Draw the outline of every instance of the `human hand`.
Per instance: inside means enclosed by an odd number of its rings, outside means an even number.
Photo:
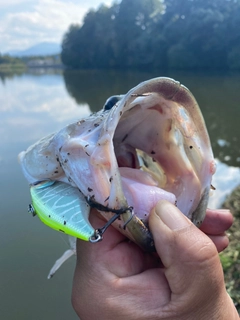
[[[177,208],[166,201],[161,201],[150,214],[149,225],[153,235],[157,252],[156,254],[145,253],[136,245],[132,243],[111,226],[104,235],[104,240],[96,245],[78,240],[77,251],[77,264],[74,278],[72,300],[74,308],[81,320],[96,319],[100,320],[113,319],[143,320],[148,319],[154,320],[169,319],[173,320],[204,319],[239,319],[237,312],[225,289],[222,269],[217,250],[221,251],[227,246],[228,240],[224,233],[232,223],[231,212],[224,210],[208,210],[205,221],[199,231]],[[100,227],[103,222],[98,212],[91,212],[91,222],[94,227]],[[207,237],[202,231],[208,234]]]

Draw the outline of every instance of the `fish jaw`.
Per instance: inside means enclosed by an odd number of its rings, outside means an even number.
[[[55,145],[54,140],[55,134],[50,134],[29,147],[26,151],[22,151],[18,156],[18,160],[21,166],[24,175],[29,184],[33,184],[37,181],[49,180],[60,180],[65,176],[64,172],[59,164],[57,156],[55,156]]]
[[[206,205],[212,177],[215,170],[214,160],[208,135],[202,115],[196,101],[188,89],[171,79],[167,78],[157,78],[142,83],[131,90],[108,111],[101,111],[87,118],[72,124],[55,134],[43,139],[25,152],[20,154],[20,160],[25,176],[30,183],[40,180],[49,179],[66,182],[78,188],[87,198],[109,209],[126,211],[113,223],[116,228],[147,251],[152,251],[154,247],[151,235],[147,227],[148,215],[159,200],[164,199],[176,204],[183,213],[193,221],[196,225],[200,225],[205,215]],[[100,210],[101,214],[108,220],[113,216],[112,212]]]

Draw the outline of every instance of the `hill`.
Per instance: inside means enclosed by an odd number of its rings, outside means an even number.
[[[8,53],[12,56],[17,57],[38,56],[42,56],[59,54],[61,51],[61,45],[57,43],[51,42],[42,42],[37,44],[36,44],[25,50],[17,50],[11,51]]]

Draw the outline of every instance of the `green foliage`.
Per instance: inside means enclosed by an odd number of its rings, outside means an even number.
[[[240,272],[240,186],[238,186],[227,198],[224,203],[222,207],[230,209],[234,217],[234,222],[232,226],[228,231],[229,238],[230,242],[229,245],[220,255],[221,260],[224,272],[225,278],[226,287],[228,292],[232,298],[239,312],[240,312],[240,276],[239,278]]]
[[[21,62],[21,60],[17,58],[12,57],[8,55],[2,55],[0,52],[0,65],[3,64],[20,64]]]
[[[90,10],[85,17],[82,25],[72,25],[64,36],[62,47],[62,61],[68,68],[146,68],[163,67],[192,69],[197,68],[240,69],[239,57],[240,45],[240,31],[238,27],[240,23],[240,0],[123,0],[114,3],[109,7],[102,5],[96,10]]]
[[[9,55],[2,55],[0,52],[0,73],[6,73],[10,74],[22,72],[25,70],[25,65],[21,59],[17,58],[10,57]]]

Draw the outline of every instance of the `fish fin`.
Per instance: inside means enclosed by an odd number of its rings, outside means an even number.
[[[69,250],[66,250],[60,258],[56,260],[56,261],[50,271],[47,278],[50,279],[51,279],[56,272],[61,266],[65,261],[66,261],[72,256],[76,254],[76,251],[72,249],[67,249]]]

